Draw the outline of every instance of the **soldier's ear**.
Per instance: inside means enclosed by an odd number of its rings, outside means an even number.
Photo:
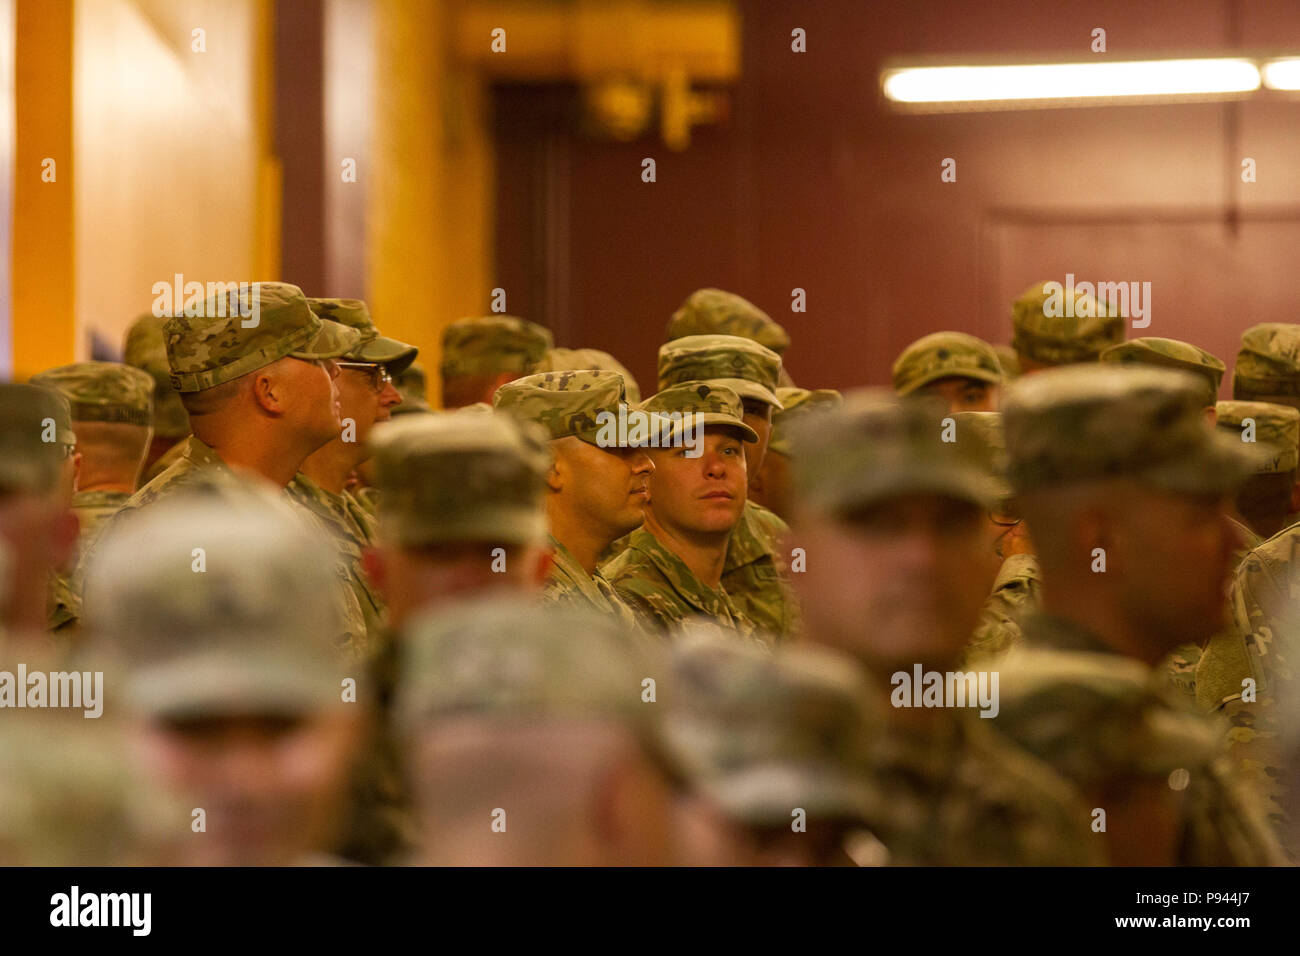
[[[278,377],[268,373],[269,366],[253,373],[251,387],[254,400],[261,409],[272,415],[280,415],[283,411],[283,391],[285,387]]]

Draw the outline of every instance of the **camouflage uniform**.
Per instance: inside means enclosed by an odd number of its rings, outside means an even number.
[[[1047,767],[1002,740],[988,725],[993,722],[966,711],[933,710],[924,728],[898,719],[889,720],[872,748],[868,764],[880,809],[870,829],[888,849],[890,862],[901,865],[1077,865],[1098,862],[1098,851],[1089,839],[1086,812],[1074,790]],[[1006,488],[993,475],[975,442],[936,440],[946,408],[932,399],[902,399],[882,389],[864,389],[845,394],[842,406],[799,420],[793,437],[798,485],[806,509],[838,523],[862,508],[884,506],[900,495],[923,494],[991,507]],[[888,716],[887,702],[877,704]],[[859,625],[869,632],[871,621]],[[810,640],[825,640],[814,632]]]
[[[1142,365],[1180,369],[1197,375],[1204,383],[1204,403],[1207,407],[1215,405],[1219,388],[1226,370],[1225,362],[1205,350],[1184,341],[1158,337],[1141,337],[1112,346],[1101,353],[1099,359],[1103,364]]]
[[[524,375],[540,361],[553,346],[552,334],[545,327],[521,318],[501,314],[481,317],[460,319],[448,325],[444,331],[442,345],[441,373],[444,380],[473,375],[494,375],[505,372]]]
[[[944,331],[926,336],[908,345],[895,361],[892,371],[892,379],[895,392],[901,396],[912,394],[923,387],[943,378],[960,377],[996,385],[1002,384],[1005,377],[996,353],[990,345],[977,337],[960,332]]]
[[[1159,782],[1178,769],[1191,775],[1180,818],[1179,863],[1190,865],[1260,864],[1276,861],[1278,851],[1251,796],[1235,786],[1219,757],[1216,733],[1169,687],[1166,673],[1121,655],[1076,622],[1042,616],[1026,623],[1026,649],[1002,663],[1002,704],[996,727],[1057,768],[1094,800],[1105,788],[1136,778]],[[1099,365],[1045,372],[1017,384],[1008,395],[1004,419],[1010,479],[1018,494],[1120,474],[1174,494],[1218,494],[1239,485],[1260,457],[1207,426],[1203,410],[1204,388],[1190,373],[1143,367],[1121,373]]]
[[[643,399],[637,382],[628,369],[610,354],[601,350],[589,348],[581,349],[553,348],[530,370],[534,373],[555,371],[578,370],[614,371],[623,377],[628,403],[639,404]]]
[[[719,335],[738,336],[752,340],[781,356],[792,342],[785,329],[762,310],[740,296],[714,288],[703,288],[692,292],[670,319],[665,336],[665,342],[697,335]],[[782,386],[792,386],[793,382],[781,381]]]
[[[724,567],[722,584],[744,616],[761,630],[782,639],[792,638],[799,620],[796,600],[785,579],[788,567],[780,549],[789,528],[783,520],[757,504],[748,501],[741,522],[734,531]],[[658,363],[659,389],[697,380],[733,389],[741,398],[769,404],[776,414],[784,409],[774,390],[779,386],[781,359],[776,353],[750,339],[729,335],[692,335],[672,340],[660,347]]]
[[[1061,308],[1057,316],[1047,316],[1046,308],[1051,296],[1044,289],[1045,281],[1036,283],[1019,296],[1012,304],[1013,341],[1012,345],[1018,357],[1049,366],[1094,362],[1107,347],[1123,341],[1125,334],[1125,317],[1118,314],[1118,310],[1098,301],[1094,296],[1074,290],[1073,317],[1067,316],[1064,289],[1061,294]]]

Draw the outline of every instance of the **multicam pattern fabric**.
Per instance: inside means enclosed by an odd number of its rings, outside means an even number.
[[[1001,663],[1001,711],[993,721],[995,728],[1056,769],[1086,795],[1097,793],[1113,782],[1137,778],[1165,780],[1177,769],[1189,772],[1178,848],[1178,865],[1266,865],[1279,862],[1281,853],[1259,806],[1241,784],[1222,755],[1214,726],[1193,712],[1186,699],[1168,685],[1166,673],[1113,653],[1086,629],[1060,618],[1040,614],[1024,622],[1026,648]]]
[[[191,432],[188,415],[170,380],[171,370],[168,360],[163,326],[168,317],[144,313],[135,320],[128,330],[124,344],[124,363],[148,373],[154,382],[152,418],[155,435],[168,438],[183,438]]]
[[[139,483],[141,489],[159,476],[184,455],[186,445],[183,437],[159,457],[153,464],[143,471]]]
[[[1233,379],[1233,395],[1234,399],[1274,401],[1295,407],[1300,406],[1300,325],[1289,323],[1263,323],[1251,327],[1242,333],[1240,350],[1237,355]]]
[[[610,354],[601,350],[589,348],[578,349],[560,348],[552,348],[530,371],[534,373],[571,370],[582,371],[610,371],[619,373],[623,378],[628,402],[635,404],[641,403],[642,397],[637,381],[626,367]]]
[[[1019,296],[1012,304],[1013,346],[1018,356],[1046,365],[1056,365],[1096,361],[1105,348],[1123,341],[1125,332],[1125,318],[1107,304],[1099,302],[1094,296],[1076,290],[1071,315],[1066,315],[1067,303],[1062,289],[1060,315],[1048,316],[1045,308],[1052,295],[1044,289],[1048,281],[1036,283]]]
[[[586,606],[613,616],[629,628],[637,626],[636,616],[601,573],[599,569],[590,576],[569,550],[551,535],[549,541],[554,560],[543,593],[543,602],[558,604],[570,602]]]
[[[1150,365],[1179,369],[1198,375],[1204,384],[1203,403],[1206,407],[1215,404],[1219,388],[1226,369],[1224,362],[1208,352],[1192,344],[1172,339],[1157,337],[1144,337],[1127,341],[1110,347],[1101,353],[1100,359],[1101,363]]]
[[[77,491],[72,502],[72,508],[78,517],[80,524],[80,543],[83,551],[94,538],[104,522],[115,514],[131,497],[130,493],[118,491],[100,490]]]
[[[1207,426],[1202,392],[1191,373],[1142,366],[1124,370],[1098,364],[1053,369],[1020,379],[1009,388],[1003,410],[1003,427],[1009,460],[1008,475],[1017,492],[1068,481],[1125,475],[1178,492],[1221,492],[1234,488],[1257,467],[1258,451]]]
[[[353,349],[362,338],[356,330],[333,322],[324,322],[313,313],[299,287],[280,282],[261,282],[240,289],[237,307],[231,315],[231,302],[219,296],[205,303],[203,316],[176,315],[163,324],[173,388],[182,393],[201,391],[227,382],[288,356],[311,360],[341,357]]]
[[[554,345],[550,330],[535,323],[510,315],[494,315],[485,317],[461,319],[447,326],[443,334],[441,372],[445,378],[507,372],[525,375]]]
[[[572,436],[595,445],[606,416],[618,417],[620,405],[627,408],[627,397],[623,377],[618,372],[587,370],[566,370],[532,374],[502,385],[493,396],[494,407],[523,419],[536,422],[544,428],[552,440]]]
[[[1029,554],[1017,554],[1007,558],[1000,569],[991,593],[981,611],[974,635],[965,653],[965,661],[985,661],[1002,655],[1023,643],[1022,620],[1038,608],[1040,601],[1041,581],[1036,557]]]
[[[767,509],[748,500],[728,544],[721,585],[739,612],[762,632],[781,640],[793,639],[798,629],[799,614],[796,598],[787,580],[788,567],[780,549],[781,543],[791,532],[785,521]]]
[[[359,519],[348,497],[331,493],[300,472],[285,489],[287,494],[314,514],[331,534],[338,547],[336,571],[340,579],[352,592],[364,618],[364,629],[360,642],[352,634],[353,642],[347,649],[357,660],[368,660],[380,653],[380,647],[387,637],[384,625],[384,603],[376,588],[371,584],[362,567],[362,553],[369,543],[366,528]]]
[[[148,374],[131,366],[112,362],[81,362],[46,370],[32,377],[31,383],[58,390],[67,398],[71,406],[72,421],[119,423],[150,426],[154,383]]]
[[[774,391],[780,383],[781,358],[777,353],[750,339],[732,335],[692,335],[665,343],[659,350],[658,365],[658,382],[660,390],[687,382],[702,381],[731,388],[743,398],[761,401],[780,411],[782,406]]]
[[[790,338],[785,329],[762,310],[738,295],[714,288],[703,288],[692,293],[670,319],[665,336],[665,342],[689,336],[716,334],[749,338],[780,355],[790,344]]]
[[[949,377],[962,377],[990,383],[1001,383],[1005,377],[999,360],[991,345],[974,336],[959,332],[945,331],[926,336],[908,345],[895,361],[892,371],[893,389],[900,395],[907,395],[932,382]]]
[[[1295,470],[1300,462],[1300,410],[1287,406],[1270,403],[1232,400],[1217,402],[1216,407],[1218,427],[1245,444],[1249,437],[1262,450],[1268,453],[1260,459],[1258,474],[1274,474]]]
[[[890,852],[890,865],[1048,866],[1095,865],[1104,862],[1100,841],[1089,831],[1087,810],[1078,793],[1052,770],[1008,742],[986,725],[993,722],[965,712],[937,712],[934,724],[922,730],[897,727],[881,737],[870,769],[880,791],[880,816],[871,821],[871,830]]]
[[[753,634],[754,626],[741,612],[723,587],[709,588],[700,581],[680,558],[664,546],[647,530],[641,528],[629,534],[626,550],[601,568],[601,572],[648,631],[664,633],[696,616],[703,616],[747,636]]]

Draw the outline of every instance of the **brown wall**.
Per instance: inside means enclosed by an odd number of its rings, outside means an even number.
[[[749,296],[787,326],[793,338],[787,365],[800,384],[837,387],[887,382],[892,358],[914,337],[955,327],[998,342],[1009,340],[1009,301],[1027,285],[1044,278],[1152,281],[1153,324],[1132,334],[1187,338],[1232,362],[1241,329],[1259,321],[1297,321],[1291,289],[1300,237],[1300,97],[1240,104],[1097,108],[907,117],[888,112],[878,95],[878,66],[888,57],[911,54],[1073,53],[1088,58],[1091,29],[1105,27],[1110,55],[1185,49],[1217,53],[1239,47],[1300,50],[1300,5],[1286,0],[1152,0],[1142,3],[942,2],[830,0],[809,4],[744,3],[744,75],[732,94],[731,117],[721,125],[697,128],[689,151],[673,155],[655,138],[623,146],[575,138],[571,90],[499,87],[495,100],[498,153],[497,279],[508,290],[510,310],[550,325],[560,345],[601,347],[620,357],[651,392],[655,355],[668,315],[693,288],[712,284]],[[639,162],[647,155],[658,160],[658,182],[641,183]],[[1258,163],[1258,183],[1240,183],[1240,159],[1250,156]],[[791,289],[807,289],[808,313],[790,313]],[[806,29],[808,53],[790,52],[790,30]],[[939,181],[944,157],[957,159],[957,183]]]

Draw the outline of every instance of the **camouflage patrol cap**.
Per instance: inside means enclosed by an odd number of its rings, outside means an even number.
[[[662,445],[674,444],[686,430],[697,428],[725,426],[735,431],[747,442],[757,442],[758,435],[743,419],[743,406],[739,395],[730,388],[711,382],[696,381],[678,384],[665,388],[641,404],[641,410],[654,415],[662,414],[674,422],[670,427],[661,426],[659,438]]]
[[[494,407],[524,420],[535,422],[545,429],[552,440],[573,436],[590,444],[606,447],[621,447],[615,428],[611,431],[605,424],[610,421],[617,422],[622,407],[624,418],[629,410],[622,375],[612,371],[555,371],[533,374],[502,385],[493,396]]]
[[[1157,337],[1143,337],[1124,342],[1107,348],[1100,356],[1100,361],[1106,363],[1150,365],[1181,369],[1198,375],[1205,383],[1205,406],[1214,405],[1221,382],[1226,369],[1225,363],[1210,353],[1192,344],[1172,339]]]
[[[299,287],[283,282],[259,282],[246,284],[230,296],[212,296],[203,305],[203,316],[178,315],[167,320],[164,327],[173,388],[182,393],[196,392],[223,384],[288,356],[308,361],[343,357],[357,345],[361,337],[357,330],[334,323],[325,323],[313,312]]]
[[[392,377],[394,385],[404,400],[389,411],[392,416],[414,413],[429,413],[431,409],[427,400],[427,382],[425,370],[419,362],[414,362],[406,368]]]
[[[1251,327],[1242,333],[1240,350],[1237,355],[1233,379],[1233,399],[1275,402],[1300,408],[1300,324],[1282,323],[1263,323]]]
[[[792,455],[791,444],[791,425],[803,415],[819,407],[837,407],[843,402],[840,392],[830,389],[811,390],[795,387],[779,387],[776,391],[778,399],[782,402],[783,410],[774,414],[772,419],[768,450],[788,457]]]
[[[479,405],[453,411],[406,417],[375,430],[371,439],[378,476],[380,538],[404,548],[466,542],[500,542],[526,545],[542,542],[548,533],[545,507],[546,475],[552,460],[545,433],[537,426]]]
[[[443,334],[441,372],[444,378],[508,372],[525,375],[553,346],[553,339],[549,329],[524,319],[507,315],[492,315],[483,317],[459,319],[447,326]]]
[[[793,808],[802,808],[813,818],[866,821],[872,817],[876,801],[865,770],[877,727],[869,690],[859,669],[848,659],[825,648],[804,645],[779,648],[773,655],[746,643],[686,632],[673,647],[671,680],[661,682],[665,740],[693,786],[717,803],[733,819],[750,826],[788,825]]]
[[[670,319],[665,336],[665,342],[697,335],[720,334],[748,338],[781,355],[790,344],[790,338],[785,329],[765,312],[738,295],[714,288],[703,288],[692,292]]]
[[[959,332],[943,331],[922,337],[905,348],[893,365],[892,376],[894,390],[900,395],[907,395],[937,380],[952,377],[960,377],[996,384],[1003,383],[1004,374],[996,353],[988,343],[974,336]]]
[[[125,364],[93,361],[70,364],[47,370],[32,377],[31,383],[58,390],[70,403],[72,421],[77,422],[99,422],[131,424],[148,427],[151,423],[151,412],[154,381],[146,372]]]
[[[928,494],[971,502],[986,508],[996,503],[1001,488],[980,462],[978,444],[958,440],[944,403],[921,397],[900,398],[885,389],[869,388],[846,392],[841,407],[820,409],[797,420],[792,428],[796,483],[803,502],[813,510],[841,516],[907,494]]]
[[[400,724],[409,731],[439,721],[468,718],[499,721],[598,720],[648,728],[655,719],[655,705],[642,702],[642,680],[656,675],[649,671],[653,656],[613,618],[573,605],[543,605],[527,598],[494,596],[474,598],[418,617],[403,631],[403,683],[396,709]]]
[[[342,678],[350,676],[340,652],[345,623],[340,585],[329,562],[319,560],[335,546],[325,533],[305,520],[281,493],[255,482],[214,474],[108,525],[90,557],[85,579],[84,620],[90,629],[121,656],[124,669],[123,695],[143,714],[177,716],[219,713],[298,714],[341,705]]]
[[[1169,492],[1214,493],[1231,490],[1256,468],[1259,453],[1213,428],[1204,415],[1202,380],[1187,371],[1149,367],[1120,368],[1097,364],[1049,370],[1020,380],[1009,389],[1002,415],[1009,462],[1009,478],[1017,493],[1083,481],[1125,476]]]
[[[658,359],[658,382],[660,390],[686,382],[705,381],[732,389],[743,399],[762,401],[778,411],[783,407],[775,394],[782,362],[778,354],[751,339],[732,335],[692,335],[668,342],[660,347]]]
[[[312,310],[322,319],[332,321],[355,329],[362,337],[357,346],[343,357],[351,361],[384,365],[391,376],[396,376],[410,366],[418,354],[417,347],[381,335],[371,318],[366,303],[357,299],[311,297],[307,300]]]
[[[1259,465],[1258,474],[1285,473],[1296,469],[1300,463],[1300,411],[1289,406],[1260,402],[1231,400],[1218,402],[1216,406],[1218,426],[1237,440],[1245,442],[1248,434],[1266,455]],[[1249,428],[1248,422],[1253,423],[1253,429]]]
[[[630,372],[610,354],[601,350],[588,348],[580,349],[553,348],[531,369],[533,373],[552,371],[579,370],[600,370],[617,372],[623,376],[628,401],[634,404],[639,404],[642,398],[638,384]]]
[[[70,407],[66,398],[57,391],[37,385],[0,383],[0,463],[0,489],[38,493],[50,490],[56,485],[63,463],[72,453],[77,438],[71,427]]]
[[[124,343],[124,363],[144,371],[154,380],[153,425],[156,437],[179,438],[187,436],[191,430],[188,415],[178,394],[171,384],[171,369],[167,355],[166,340],[163,327],[169,316],[155,316],[151,313],[144,313],[135,320],[129,328]]]
[[[1044,289],[1051,281],[1037,282],[1018,297],[1012,305],[1013,346],[1018,355],[1046,365],[1057,365],[1095,361],[1104,349],[1125,339],[1125,318],[1110,304],[1101,302],[1094,296],[1075,288],[1072,306],[1065,298],[1064,289],[1054,295]],[[1049,301],[1058,315],[1047,315]],[[1073,316],[1065,313],[1072,308]]]
[[[998,412],[959,411],[952,413],[955,429],[955,437],[958,444],[969,443],[980,466],[996,480],[998,497],[1005,500],[1013,494],[1006,480],[1007,463],[1005,443],[1002,431],[1002,415]]]

